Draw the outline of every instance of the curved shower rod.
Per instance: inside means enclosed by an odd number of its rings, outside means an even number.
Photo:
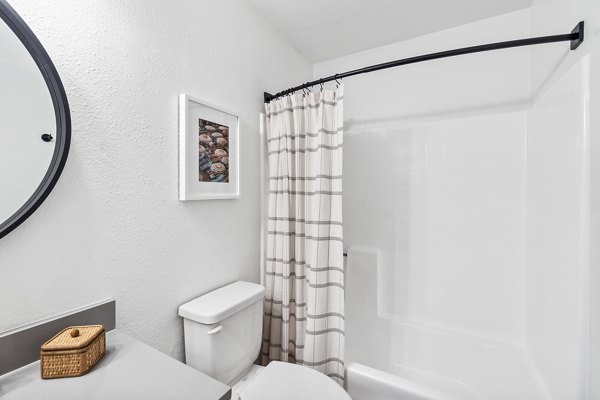
[[[566,41],[569,41],[571,50],[575,50],[584,40],[584,21],[580,21],[570,33],[566,34],[555,35],[523,39],[473,46],[422,55],[383,63],[337,74],[305,83],[277,93],[273,95],[264,91],[264,102],[267,103],[276,98],[290,94],[300,90],[305,89],[328,82],[356,75],[409,64],[461,55],[473,53],[517,47]]]

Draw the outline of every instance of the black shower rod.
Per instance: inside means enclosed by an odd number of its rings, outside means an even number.
[[[383,63],[345,72],[308,82],[277,93],[273,95],[264,91],[264,102],[267,103],[276,98],[318,85],[356,75],[409,64],[473,53],[517,47],[566,41],[569,41],[571,50],[575,50],[584,40],[584,22],[580,21],[572,31],[571,33],[500,42],[475,46],[456,49],[422,55]]]

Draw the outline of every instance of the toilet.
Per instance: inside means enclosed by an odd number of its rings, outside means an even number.
[[[351,400],[350,396],[337,383],[318,371],[299,365],[274,361],[264,368],[253,364],[261,351],[264,287],[254,283],[238,281],[203,295],[179,307],[179,314],[184,320],[184,329],[186,364],[232,387],[232,400],[316,400],[320,399],[337,400]]]

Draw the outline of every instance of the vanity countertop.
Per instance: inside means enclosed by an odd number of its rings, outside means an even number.
[[[62,400],[76,399],[97,400],[162,400],[166,399],[181,400],[230,400],[230,387],[116,330],[106,333],[107,345],[105,357],[86,375],[80,377],[41,380],[39,360],[0,377],[0,399],[5,400],[27,399]]]

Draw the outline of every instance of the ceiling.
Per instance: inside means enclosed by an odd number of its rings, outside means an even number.
[[[532,0],[244,0],[251,5],[285,37],[302,54],[312,62],[319,62],[375,47],[438,31],[482,19],[529,7]]]

